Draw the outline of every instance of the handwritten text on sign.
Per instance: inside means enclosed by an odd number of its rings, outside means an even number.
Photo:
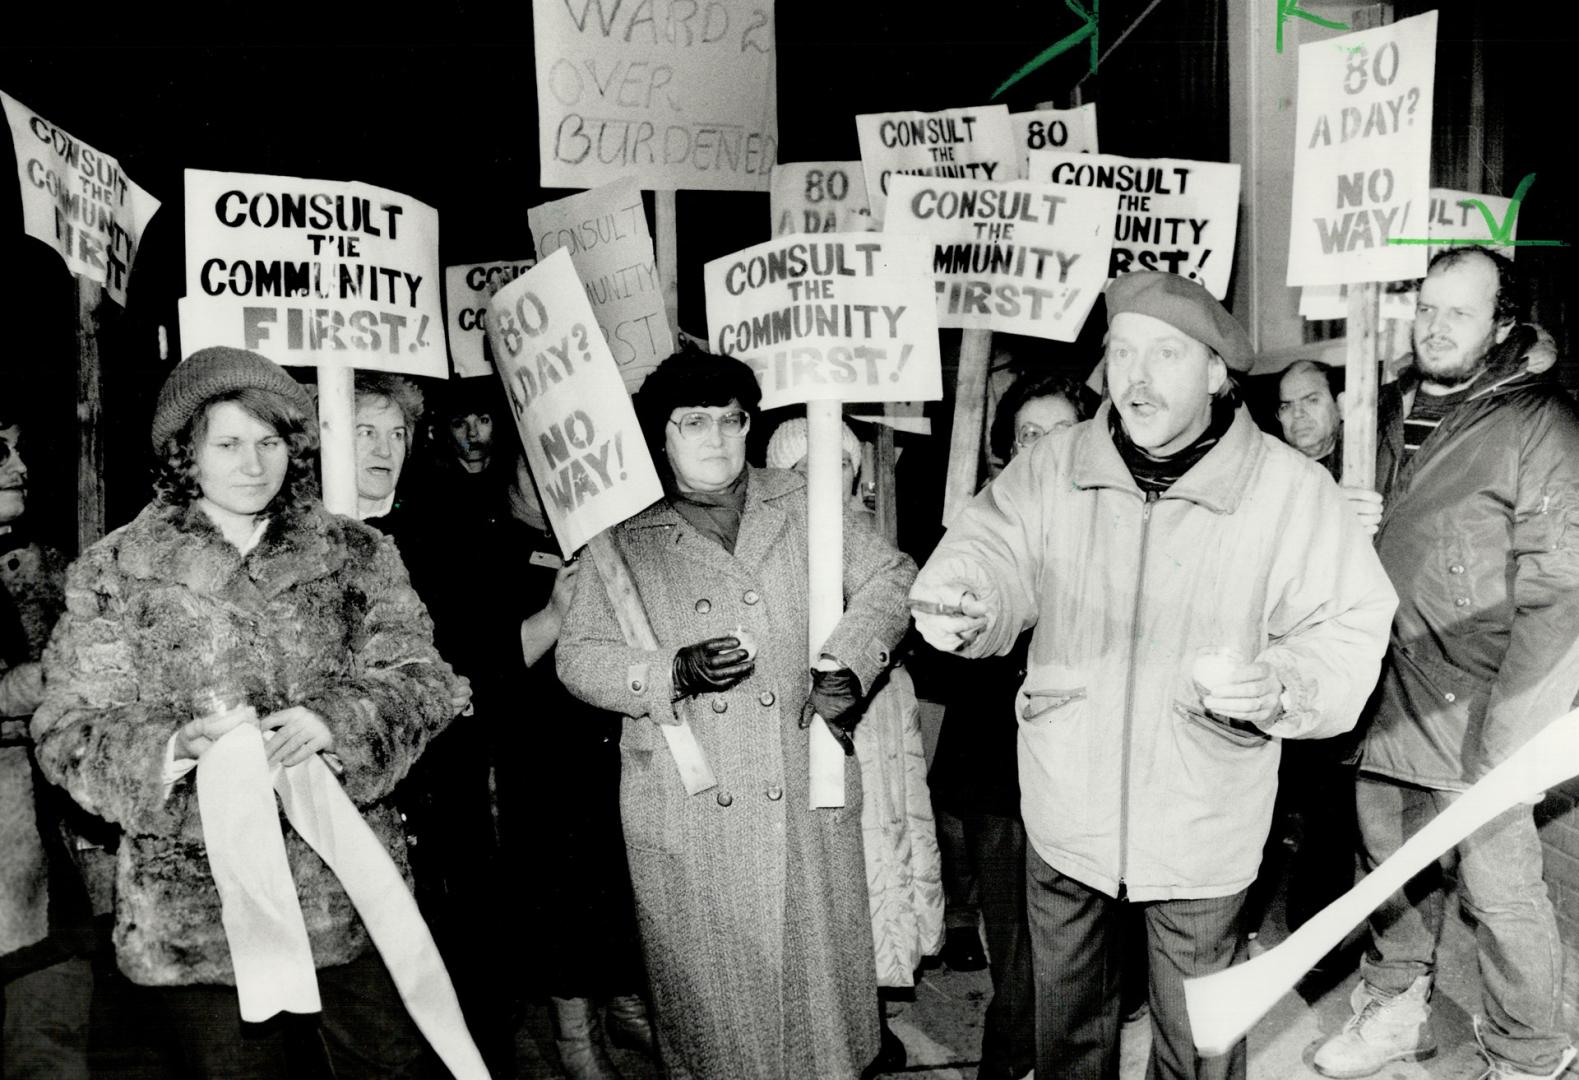
[[[942,391],[932,279],[929,272],[932,245],[921,237],[850,233],[774,239],[706,264],[704,271],[711,348],[750,364],[762,385],[764,409],[814,400],[873,401],[938,399]]]
[[[535,259],[499,261],[445,267],[445,295],[448,317],[447,328],[451,360],[457,377],[487,376],[494,373],[485,351],[487,309],[492,293],[535,264]]]
[[[1437,13],[1428,12],[1401,22],[1300,46],[1295,158],[1287,285],[1321,285],[1398,280],[1422,275],[1429,257],[1425,246],[1389,244],[1391,237],[1419,235],[1429,196],[1432,109]]]
[[[1003,182],[1017,178],[1021,155],[1006,105],[942,110],[934,113],[906,112],[856,115],[856,124],[872,215],[881,222],[893,175],[916,175]]]
[[[675,350],[641,196],[634,179],[627,178],[568,198],[530,208],[528,214],[539,258],[562,248],[568,249],[573,265],[584,286],[599,327],[619,367],[627,389],[634,392],[655,367]]]
[[[633,175],[643,189],[765,190],[777,153],[776,83],[773,0],[704,0],[675,4],[610,0],[532,0],[542,187],[589,188]]]
[[[355,367],[443,378],[447,373],[437,248],[438,216],[433,208],[399,192],[360,183],[187,169],[185,173],[186,283],[182,344],[187,353],[209,345],[229,345],[257,351],[282,364],[344,363]]]
[[[490,327],[498,372],[504,384],[532,476],[536,482],[563,554],[568,558],[591,537],[660,499],[662,490],[616,364],[599,331],[589,302],[566,249],[559,249],[497,293],[491,304]]]
[[[939,326],[998,330],[1061,341],[1074,341],[1106,279],[1116,196],[1111,192],[1016,181],[1004,184],[900,176],[893,179],[885,232],[923,235],[934,245],[932,258]]]
[[[775,165],[772,173],[770,199],[774,236],[793,233],[858,232],[873,226],[867,195],[865,178],[860,161],[822,161]]]
[[[1020,150],[1020,167],[1017,178],[1030,179],[1028,155],[1031,151],[1054,150],[1076,153],[1097,153],[1096,103],[1087,103],[1072,110],[1044,109],[1011,114],[1010,118]]]
[[[23,208],[25,233],[58,250],[72,273],[103,284],[109,297],[124,308],[128,278],[144,226],[161,204],[127,177],[116,160],[86,145],[1,91],[0,97],[13,137]]]
[[[1075,154],[1051,151],[1031,151],[1030,158],[1031,180],[1109,189],[1118,193],[1109,278],[1137,270],[1163,270],[1198,280],[1219,300],[1226,295],[1236,241],[1240,165],[1176,159],[1136,159],[1104,154]]]

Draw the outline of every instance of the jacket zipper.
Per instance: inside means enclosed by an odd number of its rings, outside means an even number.
[[[1139,561],[1132,619],[1131,646],[1126,684],[1126,698],[1121,741],[1121,778],[1119,832],[1119,883],[1117,900],[1127,900],[1127,860],[1130,792],[1130,767],[1134,697],[1138,654],[1140,643],[1140,618],[1149,542],[1149,524],[1153,506],[1157,499],[1157,493],[1147,492],[1144,497]]]

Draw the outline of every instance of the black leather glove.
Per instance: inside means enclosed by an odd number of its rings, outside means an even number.
[[[712,691],[724,690],[748,676],[754,669],[754,664],[735,636],[724,636],[706,640],[680,649],[675,656],[672,667],[672,679],[676,698]]]
[[[852,734],[863,713],[863,692],[859,679],[850,668],[841,668],[831,671],[816,669],[811,670],[812,688],[799,725],[804,729],[810,726],[813,713],[821,716],[828,725],[830,731],[843,747],[847,755],[853,755],[855,751]]]

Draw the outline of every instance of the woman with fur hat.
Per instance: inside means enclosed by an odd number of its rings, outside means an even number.
[[[425,1049],[339,880],[282,816],[280,824],[323,998],[322,1018],[282,1014],[261,1025],[239,1021],[230,946],[209,864],[193,770],[216,741],[238,724],[256,723],[265,735],[269,766],[289,768],[331,751],[341,767],[343,788],[398,867],[406,864],[399,819],[388,797],[431,738],[454,715],[455,676],[432,647],[430,623],[391,541],[358,522],[327,512],[318,498],[311,460],[316,441],[311,401],[287,372],[254,352],[209,347],[178,364],[157,399],[151,439],[159,460],[154,499],[132,522],[90,547],[68,572],[65,613],[45,654],[46,694],[32,725],[40,769],[84,807],[120,827],[114,939],[118,963],[170,1037],[183,1076],[272,1077],[317,1074],[325,1050],[337,1076],[423,1076]]]

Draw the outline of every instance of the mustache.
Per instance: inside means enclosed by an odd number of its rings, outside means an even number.
[[[1140,384],[1126,390],[1119,400],[1121,404],[1132,407],[1140,402],[1166,408],[1166,403],[1163,397],[1145,384]]]

